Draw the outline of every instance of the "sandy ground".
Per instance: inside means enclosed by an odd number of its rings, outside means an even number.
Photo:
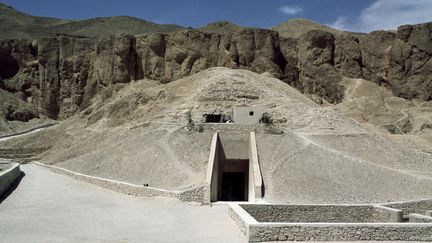
[[[0,242],[245,242],[245,239],[234,222],[229,216],[227,206],[221,205],[210,207],[187,204],[174,199],[161,198],[147,199],[128,196],[107,190],[57,174],[33,164],[28,164],[21,167],[25,175],[19,185],[12,194],[0,204]]]

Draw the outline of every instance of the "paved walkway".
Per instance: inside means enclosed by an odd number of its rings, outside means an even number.
[[[211,207],[205,206],[197,206],[166,198],[148,199],[129,196],[111,191],[58,174],[33,164],[21,165],[21,170],[26,173],[16,190],[0,204],[0,242],[219,242],[245,242],[245,239],[229,215],[227,206],[221,205]]]

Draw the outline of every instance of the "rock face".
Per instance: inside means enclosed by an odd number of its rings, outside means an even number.
[[[221,66],[234,68],[249,69],[260,73],[268,71],[278,76],[282,76],[286,61],[280,49],[278,34],[268,30],[251,29],[225,35],[206,33],[192,30],[170,34],[154,34],[136,37],[123,35],[100,39],[72,37],[44,38],[31,43],[27,41],[16,40],[0,42],[2,61],[8,68],[4,71],[2,83],[4,88],[13,92],[25,92],[27,100],[36,105],[43,114],[54,119],[67,117],[88,106],[93,96],[99,92],[108,95],[119,85],[135,80],[146,78],[161,80],[167,82],[201,71],[210,67]]]
[[[399,27],[396,40],[391,48],[388,52],[389,58],[389,62],[388,79],[396,95],[407,98],[417,98],[425,100],[432,100],[432,23],[427,23],[427,24],[412,26],[403,26]]]
[[[314,94],[326,99],[328,101],[334,103],[339,102],[342,96],[343,90],[339,83],[342,78],[334,67],[335,37],[330,33],[318,30],[311,30],[301,37],[298,43],[297,51],[298,61],[298,67],[300,71],[299,81],[303,88],[303,92],[307,94]]]
[[[432,23],[411,26],[401,26],[397,33],[378,31],[365,35],[344,32],[332,33],[321,30],[312,29],[297,38],[280,37],[278,32],[270,30],[246,28],[224,33],[208,33],[192,29],[167,34],[157,33],[138,36],[120,35],[103,38],[93,38],[66,36],[34,40],[6,40],[0,42],[0,88],[13,93],[25,102],[33,104],[42,114],[54,119],[66,118],[87,107],[95,95],[110,96],[114,90],[131,81],[146,78],[169,82],[198,72],[211,67],[220,66],[238,69],[247,69],[259,73],[268,72],[288,83],[319,102],[339,103],[343,98],[344,86],[340,83],[343,77],[366,79],[388,87],[398,96],[406,98],[432,99],[432,38]]]

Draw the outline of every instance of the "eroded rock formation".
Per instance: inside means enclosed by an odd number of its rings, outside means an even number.
[[[343,77],[366,79],[389,87],[396,95],[406,98],[432,99],[432,41],[431,37],[432,23],[411,26],[401,26],[397,33],[378,31],[368,34],[346,33],[332,33],[320,30],[311,30],[296,38],[280,37],[278,32],[270,30],[246,28],[224,33],[209,33],[191,29],[167,34],[158,33],[138,36],[120,35],[107,38],[92,38],[64,36],[34,40],[8,40],[0,42],[1,88],[13,93],[22,100],[34,105],[40,113],[55,119],[62,119],[70,116],[87,107],[97,93],[108,96],[116,89],[129,82],[144,78],[155,79],[168,82],[193,74],[208,68],[218,66],[251,70],[259,73],[268,72],[281,79],[305,93],[326,102],[337,103],[343,99],[344,87],[341,83]]]

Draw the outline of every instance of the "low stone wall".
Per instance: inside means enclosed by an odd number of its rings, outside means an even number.
[[[392,203],[384,204],[383,205],[387,207],[398,209],[402,210],[404,214],[408,215],[409,214],[413,213],[425,215],[427,211],[432,210],[432,199],[426,199],[428,200],[423,200],[407,202]]]
[[[204,200],[204,194],[206,191],[206,189],[203,185],[202,187],[198,187],[193,189],[186,190],[178,192],[174,192],[175,196],[173,196],[177,198],[180,200],[186,202],[194,202],[205,203]]]
[[[282,222],[286,223],[293,222],[344,222],[344,223],[351,222],[390,222],[393,220],[392,216],[392,212],[376,208],[372,205],[266,205],[242,204],[240,206],[259,222]]]
[[[367,224],[363,223],[357,224],[314,224],[310,223],[304,224],[274,224],[264,223],[256,225],[250,225],[249,230],[249,242],[285,241],[432,241],[432,224],[382,224]]]
[[[274,124],[270,126],[262,123],[260,124],[256,124],[248,125],[232,123],[227,124],[225,123],[201,123],[200,125],[204,131],[208,131],[233,132],[252,132],[261,133],[268,134],[266,133],[275,134],[282,134],[283,132],[282,128],[278,125]]]
[[[378,218],[378,216],[380,220],[378,221],[383,222],[395,222],[395,223],[404,221],[403,220],[403,213],[401,210],[397,209],[395,209],[379,205],[373,205],[374,209],[378,212],[374,215]]]
[[[57,173],[67,175],[75,179],[89,183],[109,189],[118,192],[129,195],[144,197],[160,197],[158,196],[176,198],[182,201],[189,202],[196,202],[203,203],[204,197],[204,187],[198,187],[191,189],[180,191],[171,191],[155,188],[132,184],[130,183],[116,181],[87,175],[76,172],[55,166],[50,165],[46,165],[38,162],[32,162],[38,165],[45,167]]]
[[[238,226],[241,232],[246,236],[250,233],[248,232],[249,226],[250,223],[254,223],[257,221],[251,220],[255,222],[245,222],[247,217],[247,215],[243,213],[245,212],[238,206],[240,205],[232,204],[234,205],[230,205],[229,212],[230,217],[233,219]],[[240,215],[243,214],[245,215]]]
[[[431,216],[427,216],[419,214],[418,214],[412,213],[414,214],[409,214],[409,222],[416,223],[432,223],[432,218]]]
[[[0,172],[0,195],[1,195],[8,190],[11,185],[21,176],[21,173],[20,168],[18,163],[1,163],[4,165],[10,165],[6,168]]]
[[[371,219],[378,221],[393,220],[400,220],[402,217],[402,211],[377,205],[264,205],[242,204],[239,205],[231,204],[229,213],[246,237],[249,242],[298,241],[428,241],[432,241],[432,222],[428,221],[430,217],[419,215],[410,215],[416,222],[404,223],[370,223]],[[261,219],[276,220],[285,220],[285,222],[258,222],[254,216]],[[281,214],[280,211],[290,211],[289,214]],[[342,219],[347,221],[342,223],[338,221]],[[285,217],[290,217],[288,223]],[[353,218],[357,221],[353,223]],[[291,222],[297,220],[299,222]]]

